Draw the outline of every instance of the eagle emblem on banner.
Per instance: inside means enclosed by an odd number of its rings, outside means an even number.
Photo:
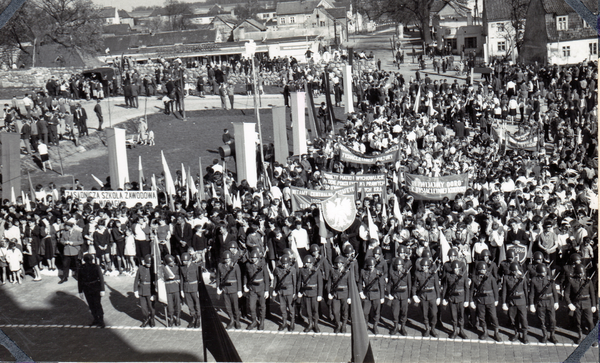
[[[356,217],[356,211],[357,213],[354,197],[354,195],[343,195],[337,193],[322,202],[323,212],[324,219],[331,228],[339,232],[343,232],[352,225]]]

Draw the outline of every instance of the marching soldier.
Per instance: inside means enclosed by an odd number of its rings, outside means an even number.
[[[78,288],[81,299],[85,298],[87,302],[93,317],[93,321],[90,326],[96,325],[102,328],[105,327],[103,316],[104,316],[101,299],[105,294],[105,288],[104,277],[101,268],[93,262],[93,255],[87,254],[83,256],[84,263],[80,269],[78,276]]]
[[[375,268],[380,272],[383,277],[387,278],[388,274],[388,264],[384,258],[383,257],[383,252],[381,247],[380,246],[376,246],[373,250],[373,258],[375,259],[376,263],[376,264]]]
[[[172,255],[168,254],[164,257],[165,264],[162,268],[164,277],[167,296],[168,327],[176,326],[180,326],[181,300],[181,282],[179,269],[175,263],[175,259]]]
[[[349,295],[349,281],[350,283],[349,265],[343,256],[336,257],[334,267],[331,271],[331,275],[327,286],[328,294],[328,298],[332,301],[332,305],[335,323],[334,333],[345,333],[348,316],[348,309],[351,302]]]
[[[498,286],[496,281],[487,270],[487,265],[484,261],[479,261],[476,266],[476,271],[472,278],[472,285],[470,291],[470,305],[472,309],[476,310],[479,322],[483,330],[479,337],[480,340],[485,340],[488,338],[487,331],[487,322],[486,317],[488,317],[491,323],[495,333],[494,338],[499,342],[503,341],[499,334],[499,327],[496,309],[499,298]]]
[[[323,255],[321,254],[321,250],[317,244],[312,244],[310,247],[310,252],[315,260],[314,264],[316,268],[320,269],[323,279],[323,286],[327,286],[327,283],[330,278],[330,275],[332,268],[331,262]],[[329,312],[330,320],[333,321],[333,316],[331,304],[331,300],[327,299],[327,305]],[[319,309],[322,315],[323,313],[323,309]]]
[[[498,267],[496,263],[491,259],[491,254],[490,250],[487,249],[482,251],[481,255],[482,261],[486,263],[487,265],[487,269],[490,273],[493,278],[498,281],[499,278],[498,273]]]
[[[304,330],[304,333],[314,329],[316,333],[320,332],[318,324],[319,319],[318,304],[322,300],[323,288],[323,277],[320,268],[316,267],[314,257],[310,255],[306,255],[303,260],[304,266],[299,270],[298,281],[298,291],[297,295],[299,299],[303,299],[304,303],[306,306],[309,324]]]
[[[441,301],[440,296],[440,285],[438,275],[436,271],[431,271],[432,262],[428,257],[420,261],[421,271],[415,272],[414,282],[412,288],[413,301],[417,304],[421,303],[424,320],[425,330],[423,336],[426,337],[432,336],[437,338],[437,333],[431,323],[435,324],[437,320],[438,307]]]
[[[581,264],[577,264],[573,269],[573,275],[568,277],[564,295],[565,300],[568,305],[569,310],[575,314],[578,335],[577,344],[583,342],[582,325],[582,318],[590,331],[594,328],[592,314],[596,312],[596,308],[598,301],[592,281],[592,277],[586,278],[585,267]]]
[[[225,309],[230,320],[226,328],[227,329],[231,329],[235,326],[236,330],[241,328],[239,303],[238,299],[242,297],[242,279],[240,266],[232,261],[232,253],[228,251],[224,251],[222,255],[223,262],[218,264],[217,275],[217,293],[219,296],[224,293]]]
[[[181,295],[189,309],[189,313],[193,320],[188,324],[187,328],[198,328],[201,326],[200,307],[199,299],[198,280],[200,277],[198,265],[192,261],[191,255],[186,252],[181,255],[181,259],[183,264],[180,268],[180,275],[182,288],[181,291]]]
[[[542,329],[542,336],[541,343],[546,343],[548,339],[547,330],[551,331],[549,340],[556,345],[558,342],[555,335],[556,320],[555,311],[559,309],[558,294],[556,290],[555,280],[548,276],[549,270],[543,263],[536,266],[536,274],[531,283],[530,295],[529,299],[531,312],[536,313],[540,321]],[[548,324],[546,324],[546,318],[548,318]]]
[[[358,282],[360,274],[359,272],[359,268],[357,258],[354,248],[350,245],[349,244],[343,247],[343,254],[345,258],[345,262],[346,264],[348,269],[354,269],[354,274],[356,281],[357,282]]]
[[[510,266],[511,275],[505,276],[502,291],[502,309],[508,312],[510,322],[514,330],[514,335],[509,338],[510,341],[516,341],[519,336],[518,329],[519,325],[521,326],[524,345],[529,343],[527,334],[528,330],[527,309],[527,305],[528,291],[525,279],[525,276],[521,271],[517,262],[512,262]],[[518,314],[518,322],[516,319]]]
[[[468,307],[469,283],[467,276],[466,266],[459,260],[457,259],[451,262],[451,272],[447,272],[443,278],[442,283],[443,306],[451,305],[450,306],[451,315],[453,330],[449,337],[454,340],[458,334],[463,339],[467,339],[467,336],[464,330],[464,309]]]
[[[296,282],[297,274],[295,268],[291,264],[289,256],[283,255],[280,259],[281,266],[276,267],[274,271],[274,281],[273,298],[279,296],[280,309],[281,309],[282,322],[277,331],[281,331],[288,327],[288,331],[293,331],[295,328],[295,316],[294,301],[297,283]],[[290,316],[290,322],[289,327],[287,322],[288,312]]]
[[[244,290],[248,295],[250,307],[251,320],[251,324],[248,325],[247,330],[252,330],[258,326],[258,330],[264,330],[264,322],[266,315],[266,299],[268,299],[269,293],[268,289],[270,285],[269,271],[264,260],[260,259],[260,254],[258,250],[254,248],[249,255],[249,260],[246,265],[243,281],[244,285]],[[257,323],[257,304],[258,302],[259,314],[258,312],[259,320]]]
[[[143,258],[141,266],[138,269],[134,281],[134,291],[135,297],[140,299],[140,303],[143,315],[144,315],[144,320],[141,326],[143,328],[147,326],[154,327],[155,325],[155,315],[154,302],[156,293],[155,276],[151,268],[152,260],[152,256],[148,254]]]
[[[408,311],[408,305],[410,302],[410,298],[412,279],[411,280],[410,269],[406,268],[403,261],[399,256],[393,260],[392,268],[389,271],[389,276],[387,285],[388,299],[391,301],[394,327],[390,332],[391,335],[395,335],[399,332],[405,337],[407,334],[405,327]]]
[[[378,335],[378,328],[377,326],[380,320],[381,306],[385,301],[384,297],[385,287],[385,283],[381,272],[376,269],[377,261],[372,257],[367,257],[365,260],[365,264],[366,268],[361,271],[358,287],[360,296],[363,301],[363,308],[367,325],[369,320],[369,314],[372,310],[374,314],[373,333]]]

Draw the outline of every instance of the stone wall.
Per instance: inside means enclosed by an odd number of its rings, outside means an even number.
[[[13,88],[18,89],[35,89],[44,88],[47,81],[53,74],[56,78],[69,77],[71,74],[83,72],[84,68],[44,68],[40,67],[38,68],[0,71],[0,88],[7,89]]]

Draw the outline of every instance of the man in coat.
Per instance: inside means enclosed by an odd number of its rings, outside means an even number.
[[[76,125],[78,126],[80,138],[82,136],[88,135],[87,122],[87,117],[86,110],[82,108],[81,104],[79,102],[76,107],[74,117]]]
[[[81,300],[85,299],[87,302],[93,317],[93,322],[89,325],[93,326],[96,325],[102,328],[105,327],[103,316],[104,315],[101,303],[101,299],[105,294],[105,287],[103,275],[101,268],[94,263],[93,255],[87,254],[83,257],[84,263],[79,272],[78,279],[78,288]]]
[[[75,271],[75,275],[79,270],[80,262],[79,257],[80,251],[83,241],[82,229],[75,225],[73,221],[68,221],[65,225],[65,229],[61,236],[60,243],[64,245],[62,265],[63,263],[63,274],[59,284],[65,283],[68,279],[70,268],[74,260],[76,266]]]

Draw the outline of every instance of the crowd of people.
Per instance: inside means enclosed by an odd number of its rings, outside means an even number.
[[[142,326],[154,326],[158,276],[162,276],[167,290],[168,326],[181,324],[181,297],[189,308],[189,327],[200,327],[198,280],[203,272],[210,273],[218,295],[223,297],[229,328],[241,328],[240,320],[249,316],[247,329],[264,329],[264,321],[277,305],[267,303],[270,298],[279,301],[279,330],[295,330],[295,323],[303,321],[305,331],[319,331],[319,324],[332,323],[335,333],[347,331],[349,304],[361,304],[374,333],[380,333],[382,311],[391,322],[390,334],[406,334],[407,318],[424,323],[423,336],[438,336],[438,327],[451,323],[450,338],[467,338],[464,329],[472,329],[485,341],[490,326],[495,340],[500,341],[498,314],[507,314],[512,340],[528,343],[529,325],[542,327],[542,342],[556,342],[556,311],[574,312],[576,339],[579,343],[592,328],[598,304],[596,291],[597,221],[597,65],[584,63],[569,67],[494,64],[492,76],[476,84],[432,80],[418,72],[407,80],[399,73],[365,69],[353,80],[358,109],[344,120],[331,120],[331,113],[319,113],[324,132],[313,144],[315,151],[282,165],[267,157],[269,169],[254,187],[225,170],[217,158],[202,176],[206,198],[189,198],[187,182],[178,172],[176,196],[165,196],[164,182],[158,182],[159,203],[127,207],[65,197],[57,190],[40,191],[36,203],[5,203],[1,210],[3,243],[0,252],[3,282],[21,283],[24,271],[30,271],[38,282],[41,269],[61,270],[59,284],[78,274],[83,256],[88,264],[97,264],[106,275],[134,275],[134,288],[145,316]],[[386,174],[386,194],[362,195],[355,200],[356,218],[345,232],[323,227],[317,201],[307,209],[293,210],[291,188],[326,189],[322,176],[325,171],[347,174]],[[463,194],[430,201],[417,200],[405,183],[407,173],[435,178],[466,173],[470,182]],[[368,157],[399,149],[396,162],[365,165],[340,160],[340,144]],[[523,148],[508,142],[510,137],[534,140],[533,147]],[[362,301],[351,301],[348,291],[356,282]],[[411,302],[419,306],[422,313],[408,315]],[[297,86],[310,75],[298,69]],[[393,309],[381,310],[387,299]],[[95,324],[104,324],[96,313]],[[127,189],[139,188],[133,182]]]

